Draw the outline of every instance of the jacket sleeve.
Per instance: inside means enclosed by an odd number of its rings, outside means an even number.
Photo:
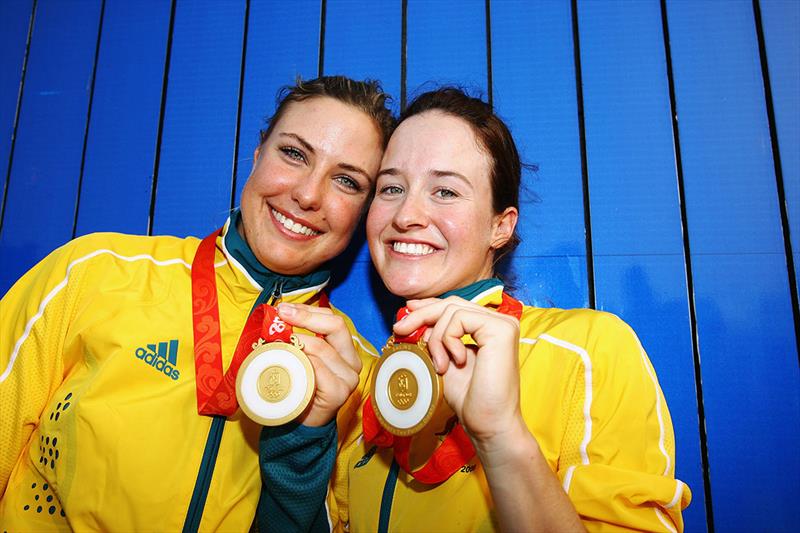
[[[687,485],[674,478],[675,460],[673,430],[670,415],[654,370],[636,335],[627,324],[612,315],[603,313],[593,326],[585,350],[579,354],[581,361],[579,375],[570,405],[569,421],[564,442],[564,457],[573,459],[560,462],[557,474],[588,531],[648,531],[675,532],[684,530],[681,512],[691,501],[691,493]]]
[[[0,301],[0,499],[4,494],[12,471],[19,459],[49,400],[63,380],[63,376],[81,355],[64,352],[65,339],[80,291],[81,268],[79,259],[72,259],[72,243],[53,252],[17,281]]]

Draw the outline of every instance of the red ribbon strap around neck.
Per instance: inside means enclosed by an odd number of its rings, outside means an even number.
[[[418,481],[428,484],[436,484],[447,480],[475,455],[475,450],[460,421],[456,423],[443,441],[419,470],[412,471],[409,460],[409,455],[413,437],[403,437],[395,436],[382,427],[376,416],[369,396],[364,404],[362,422],[365,441],[381,447],[394,447],[394,457],[400,467]],[[520,319],[523,307],[521,302],[503,292],[501,303],[496,311]],[[426,328],[423,326],[406,336],[397,338],[396,342],[416,343],[422,336]],[[411,312],[405,307],[396,313],[398,321]]]
[[[246,321],[227,372],[222,372],[222,350],[219,311],[214,262],[216,237],[221,233],[221,229],[207,236],[201,241],[192,263],[192,303],[196,383],[198,412],[203,415],[215,415],[232,416],[238,408],[235,387],[237,373],[243,361],[257,344],[279,341],[289,343],[293,330],[292,326],[282,321],[272,305],[262,304],[256,307]],[[327,295],[320,293],[319,306],[328,307]]]

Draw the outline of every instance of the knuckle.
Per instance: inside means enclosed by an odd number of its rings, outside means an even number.
[[[346,323],[344,319],[344,318],[339,315],[330,315],[332,316],[331,323],[332,321],[332,326],[337,329],[346,329]]]
[[[350,372],[352,373],[348,373],[347,382],[349,392],[355,389],[359,382],[359,374],[355,372]]]

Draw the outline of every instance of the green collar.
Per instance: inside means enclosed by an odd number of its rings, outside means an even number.
[[[497,286],[502,286],[503,284],[501,280],[495,277],[475,282],[467,286],[452,290],[443,294],[438,298],[445,298],[449,296],[457,296],[470,301],[481,294]]]
[[[281,295],[295,291],[325,285],[330,277],[328,270],[320,270],[304,275],[282,275],[273,272],[259,262],[237,229],[238,224],[241,219],[241,212],[239,208],[233,211],[225,228],[223,239],[224,246],[228,253],[262,289],[272,292],[278,291]]]

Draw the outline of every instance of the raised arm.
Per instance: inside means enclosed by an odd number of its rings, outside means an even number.
[[[519,324],[517,320],[455,297],[443,300],[429,299],[408,302],[413,313],[395,326],[395,332],[405,334],[424,324],[432,325],[428,339],[428,347],[437,369],[444,377],[445,398],[469,434],[485,472],[501,527],[506,531],[584,531],[580,520],[554,472],[548,466],[535,439],[526,426],[520,410],[520,385],[518,356]],[[461,339],[469,334],[477,345],[465,345]]]
[[[361,350],[354,343],[345,318],[327,309],[295,304],[280,304],[277,311],[285,322],[312,332],[317,335],[298,334],[314,367],[317,389],[308,410],[295,423],[279,428],[265,428],[262,432],[260,447],[260,459],[263,479],[262,494],[258,515],[259,531],[326,531],[336,526],[336,512],[331,509],[332,523],[329,519],[325,501],[330,478],[335,464],[337,448],[337,423],[345,429],[351,425],[342,415],[336,420],[339,411],[346,402],[357,404],[359,399],[352,397],[355,390],[362,390],[368,368],[363,368]],[[347,413],[354,413],[356,409],[346,409]]]

